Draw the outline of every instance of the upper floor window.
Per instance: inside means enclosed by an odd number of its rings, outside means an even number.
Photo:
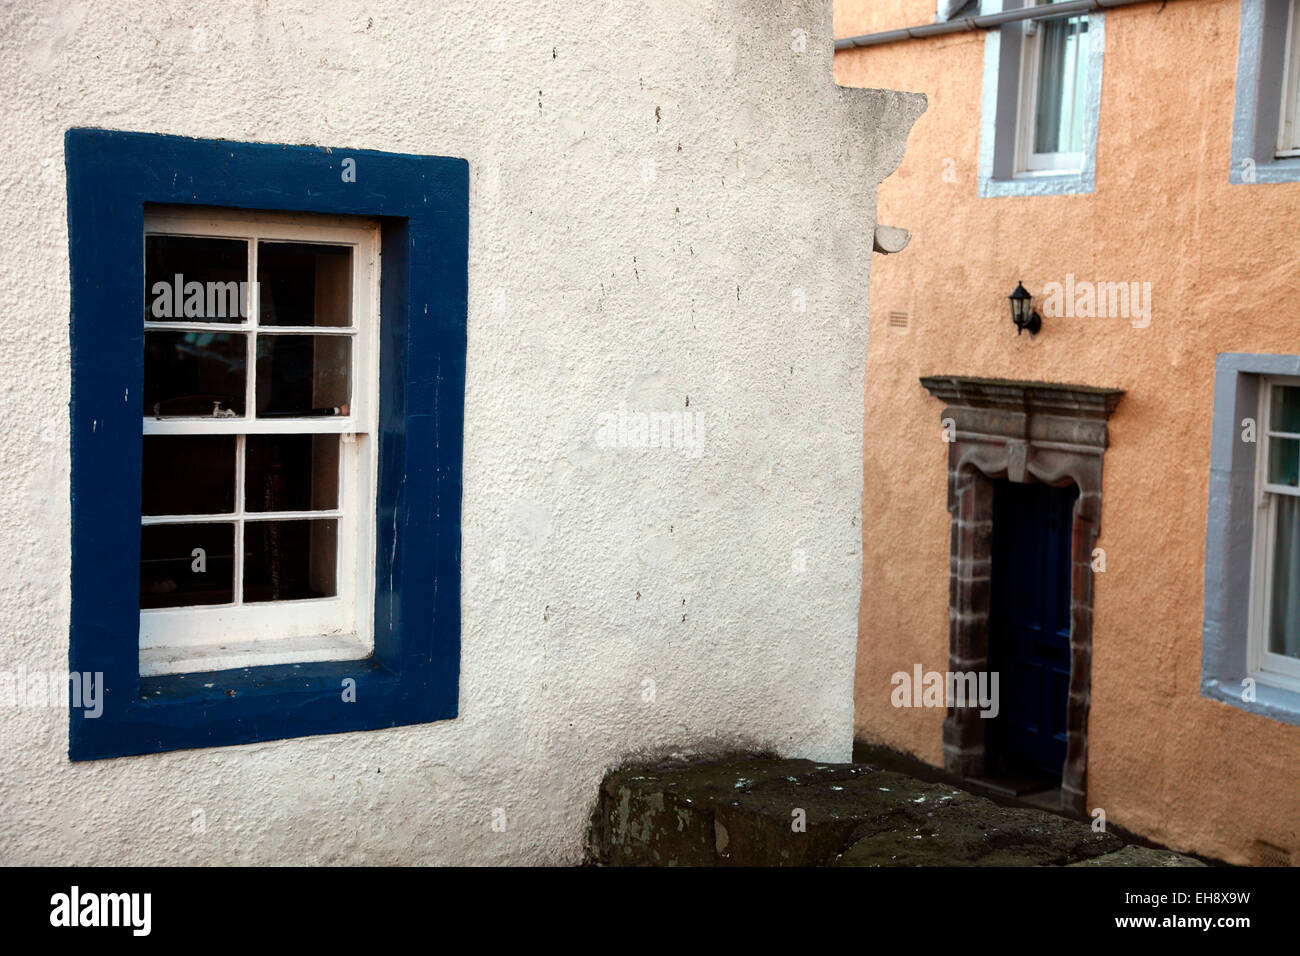
[[[1260,680],[1300,692],[1300,378],[1264,378],[1260,392],[1260,437],[1258,452],[1255,538],[1250,625],[1250,664],[1252,673]]]
[[[367,221],[173,210],[146,212],[143,256],[145,281],[141,546],[140,555],[140,673],[145,676],[273,663],[365,658],[371,650],[374,500],[378,270],[378,227]]]
[[[1300,0],[1242,0],[1232,132],[1230,182],[1238,184],[1300,182]]]
[[[1288,12],[1285,63],[1283,78],[1282,112],[1279,124],[1279,140],[1277,154],[1279,158],[1300,157],[1300,0],[1291,0]]]
[[[1042,19],[1012,21],[985,33],[979,164],[979,196],[986,197],[1092,193],[1095,188],[1097,135],[1104,47],[1105,13],[1053,16],[1052,0],[984,0],[979,13],[994,14],[1027,6],[1041,8]]]
[[[1027,22],[1022,46],[1021,83],[1017,136],[1017,173],[1078,171],[1083,164],[1086,69],[1088,58],[1088,17],[1082,16]],[[1039,6],[1047,5],[1052,0],[1040,0]]]

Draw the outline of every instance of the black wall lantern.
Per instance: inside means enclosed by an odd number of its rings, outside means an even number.
[[[1032,309],[1032,295],[1024,288],[1022,283],[1018,282],[1017,287],[1012,294],[1008,296],[1013,322],[1017,328],[1018,335],[1024,330],[1028,330],[1033,336],[1041,329],[1041,319],[1037,312]]]

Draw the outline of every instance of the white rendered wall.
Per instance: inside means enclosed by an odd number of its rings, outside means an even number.
[[[0,863],[571,863],[579,861],[588,812],[604,769],[632,753],[757,748],[833,761],[849,758],[860,576],[860,503],[868,279],[877,183],[896,167],[923,98],[833,86],[830,1],[654,0],[643,2],[270,3],[5,3],[0,34],[3,164],[0,174],[0,377],[5,427],[0,433],[0,669],[66,670],[69,608],[68,277],[63,132],[77,126],[467,157],[471,170],[468,368],[464,462],[461,717],[437,724],[74,764],[67,761],[67,710],[0,707]],[[689,411],[702,417],[703,442],[698,449],[612,447],[598,435],[623,404],[628,411]],[[493,809],[504,810],[505,832],[493,830]]]

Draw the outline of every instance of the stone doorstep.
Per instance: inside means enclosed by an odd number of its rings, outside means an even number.
[[[1200,866],[1204,863],[1169,852],[1127,845],[1114,834],[1093,832],[1090,825],[1042,810],[1003,806],[945,783],[933,783],[868,764],[820,764],[811,761],[742,756],[672,761],[613,770],[603,779],[588,836],[588,858],[594,864],[612,866],[1073,866]]]

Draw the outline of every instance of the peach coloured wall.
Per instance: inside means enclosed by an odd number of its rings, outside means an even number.
[[[1122,388],[1127,391],[1110,423],[1100,538],[1108,568],[1096,577],[1087,806],[1104,808],[1109,821],[1174,847],[1245,863],[1257,839],[1281,846],[1300,859],[1300,729],[1202,698],[1199,692],[1205,537],[1215,355],[1227,351],[1300,353],[1297,261],[1300,184],[1229,185],[1228,172],[1240,12],[1239,0],[1176,0],[1107,12],[1095,194],[978,199],[977,176],[984,36],[974,33],[839,53],[834,64],[838,84],[925,92],[929,99],[899,170],[880,187],[878,221],[913,230],[908,249],[873,261],[865,401],[862,594],[855,692],[857,737],[940,763],[943,711],[891,707],[889,675],[914,666],[946,670],[949,524],[940,404],[917,383],[921,375],[950,373]],[[1020,279],[1036,295],[1071,272],[1081,280],[1151,282],[1152,320],[1140,329],[1124,319],[1049,318],[1038,337],[1015,336],[1005,297]],[[836,37],[933,21],[933,0],[836,2]],[[887,324],[894,310],[911,314],[905,333]]]

